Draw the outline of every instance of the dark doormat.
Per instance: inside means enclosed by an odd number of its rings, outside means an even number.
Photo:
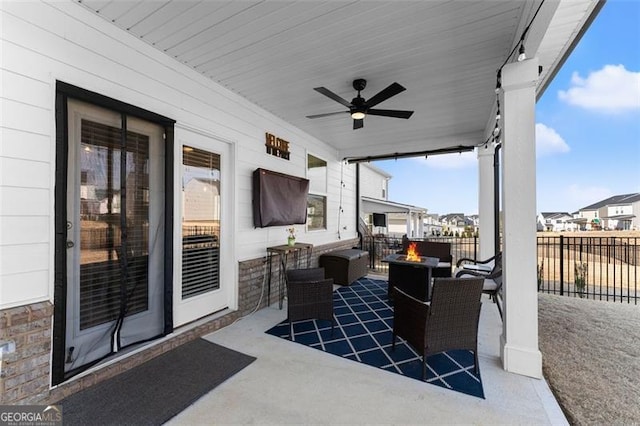
[[[205,394],[257,359],[202,339],[196,339],[148,361],[141,365],[105,381],[67,397],[58,403],[62,407],[63,425],[160,425],[172,418]]]

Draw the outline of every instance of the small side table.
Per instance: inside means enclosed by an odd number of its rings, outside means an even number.
[[[312,244],[304,243],[295,243],[292,247],[286,244],[277,246],[267,247],[267,255],[269,264],[268,293],[268,306],[270,306],[272,267],[272,259],[277,256],[280,260],[280,263],[278,279],[279,291],[279,309],[282,309],[284,297],[284,293],[286,284],[286,272],[289,255],[293,253],[293,260],[297,268],[300,267],[302,251],[306,253],[306,263],[307,269],[310,265],[313,246]]]

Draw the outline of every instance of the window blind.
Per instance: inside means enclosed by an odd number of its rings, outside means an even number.
[[[183,149],[183,222],[182,227],[183,241],[182,264],[182,298],[185,299],[215,290],[220,287],[220,246],[219,242],[220,230],[220,156],[216,154],[192,147],[186,146]]]
[[[149,137],[131,131],[127,132],[124,161],[122,153],[122,129],[83,119],[81,125],[81,150],[80,154],[81,204],[80,231],[81,235],[80,266],[80,330],[116,320],[123,309],[125,316],[148,310],[148,189]],[[126,206],[125,219],[121,219],[122,205]],[[123,194],[126,199],[123,204]]]

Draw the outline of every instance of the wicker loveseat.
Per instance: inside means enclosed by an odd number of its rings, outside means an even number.
[[[405,239],[403,242],[403,249],[398,253],[406,255],[409,244],[416,243],[416,249],[419,256],[428,257],[436,257],[440,260],[437,267],[433,268],[432,277],[452,277],[452,264],[451,243],[447,242],[423,241],[422,240],[416,241]]]

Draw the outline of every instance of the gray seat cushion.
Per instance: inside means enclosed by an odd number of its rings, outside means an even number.
[[[498,287],[498,285],[495,280],[491,279],[484,279],[483,286],[483,291],[495,291]],[[461,278],[478,278],[477,276],[469,274],[463,274],[458,277]]]

